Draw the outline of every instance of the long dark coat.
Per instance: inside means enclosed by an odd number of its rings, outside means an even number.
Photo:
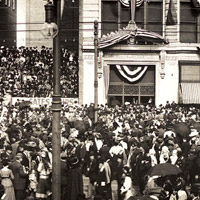
[[[68,173],[67,190],[67,200],[77,200],[78,196],[82,195],[83,193],[83,185],[82,172],[80,168],[78,166],[77,168],[73,168],[69,169]]]
[[[61,160],[61,200],[66,200],[67,198],[67,191],[68,193],[67,188],[68,177],[68,173],[69,167],[68,169],[67,161],[63,160]]]
[[[84,167],[85,174],[89,177],[91,184],[94,184],[95,180],[96,182],[98,171],[98,163],[96,159],[92,160],[88,160]]]

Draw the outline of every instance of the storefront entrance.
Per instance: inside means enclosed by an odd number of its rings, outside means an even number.
[[[116,66],[117,65],[110,65],[110,81],[108,93],[108,103],[111,105],[120,104],[124,104],[125,102],[146,104],[150,102],[155,105],[155,65],[146,65],[142,66],[134,65],[127,65],[126,67],[126,71],[125,73],[125,69],[124,72],[120,71]],[[130,78],[126,76],[131,75],[132,77]],[[139,69],[140,67],[141,71],[139,73]],[[128,75],[126,75],[124,74],[127,72]],[[145,73],[144,70],[143,70],[146,67]]]

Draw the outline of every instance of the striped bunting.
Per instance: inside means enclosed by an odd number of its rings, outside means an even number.
[[[121,41],[123,41],[129,38],[130,38],[130,36],[128,32],[121,31],[119,32],[118,32],[114,34],[112,34],[112,33],[106,36],[103,36],[99,43],[99,48],[104,48],[115,44]]]
[[[126,73],[130,74],[132,76],[136,74],[141,71],[142,67],[136,67],[138,68],[132,71],[125,65],[123,66],[125,71],[126,71]]]
[[[134,67],[132,71],[131,68],[126,67],[128,66],[120,65],[116,65],[116,67],[121,75],[127,80],[130,82],[135,82],[139,80],[144,74],[146,71],[148,67],[147,66],[143,67],[137,67],[135,70]]]
[[[100,39],[99,44],[99,48],[103,48],[114,45],[115,44],[128,39],[132,37],[134,37],[136,41],[138,40],[149,41],[147,42],[158,43],[163,43],[168,44],[168,41],[160,35],[154,32],[138,28],[135,29],[137,30],[131,30],[128,25],[127,28],[126,28],[122,30],[120,29],[119,31],[113,32],[107,35],[105,35]]]
[[[122,4],[123,5],[127,7],[130,7],[130,1],[132,0],[119,0]],[[145,0],[136,0],[136,7],[137,7],[141,6],[144,1]]]
[[[200,102],[200,83],[181,83],[182,97],[183,103],[186,104],[199,104]]]
[[[137,41],[137,37],[138,39],[140,38],[144,40],[144,41],[148,41],[154,43],[163,43],[168,44],[168,41],[160,35],[154,32],[147,30],[138,28],[136,32],[136,35],[135,36]]]

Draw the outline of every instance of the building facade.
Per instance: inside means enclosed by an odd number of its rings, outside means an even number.
[[[121,103],[132,102],[146,103],[150,101],[156,105],[165,104],[165,101],[188,104],[195,104],[200,103],[200,59],[199,55],[200,39],[199,23],[200,11],[200,2],[196,0],[126,0],[81,0],[79,22],[80,30],[79,39],[80,43],[79,50],[79,95],[80,103],[93,103],[96,95],[94,86],[95,76],[98,77],[98,104],[110,103],[113,101]],[[98,35],[99,39],[98,48],[97,74],[95,71],[94,42],[94,20],[98,20],[99,28]],[[136,2],[135,7],[130,5]],[[130,21],[133,20],[132,27]]]
[[[45,12],[44,5],[48,2],[44,1],[35,0],[33,1],[29,0],[23,1],[25,0],[18,0],[17,3],[17,45],[18,47],[22,46],[31,47],[40,47],[44,45],[45,46],[52,47],[52,40],[46,39],[45,39],[41,33],[42,24],[44,23],[45,19]]]
[[[16,44],[16,0],[0,0],[0,18],[2,19],[0,23],[0,45],[3,46],[8,46],[6,47],[15,46]]]
[[[45,10],[44,6],[47,4],[47,0],[17,0],[17,46],[36,47],[40,48],[42,46],[53,47],[53,39],[45,39],[41,32],[42,26],[45,21]],[[71,51],[78,51],[79,33],[79,25],[78,27],[79,21],[79,0],[61,0],[61,43],[62,47],[69,49]]]

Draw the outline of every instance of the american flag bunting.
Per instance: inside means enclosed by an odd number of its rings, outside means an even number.
[[[119,0],[122,4],[123,5],[127,7],[130,7],[130,1],[132,0]],[[141,6],[144,1],[145,0],[136,0],[136,7],[137,7]]]

